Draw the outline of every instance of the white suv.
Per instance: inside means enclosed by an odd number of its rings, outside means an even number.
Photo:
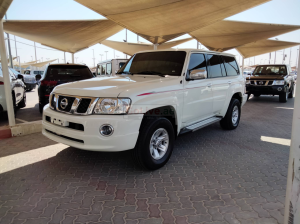
[[[81,149],[97,151],[120,151],[133,149],[133,154],[139,164],[148,169],[157,169],[163,166],[170,158],[176,137],[180,134],[196,130],[218,121],[224,129],[232,130],[238,126],[241,114],[241,106],[248,100],[245,91],[245,81],[233,55],[224,53],[190,49],[175,50],[171,49],[160,51],[146,51],[135,54],[118,72],[117,77],[96,78],[57,86],[50,95],[50,104],[44,107],[43,122],[43,134],[52,140]]]

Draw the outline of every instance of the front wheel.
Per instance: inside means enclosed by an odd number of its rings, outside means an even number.
[[[26,92],[24,92],[23,98],[18,105],[19,108],[23,108],[26,107]]]
[[[294,94],[294,84],[291,88],[291,90],[288,96],[288,98],[293,98]]]
[[[279,101],[283,103],[286,103],[287,102],[289,93],[287,92],[285,93],[281,93],[279,96]]]
[[[45,105],[39,104],[39,111],[42,115],[43,112],[43,109]]]
[[[160,168],[165,165],[168,161],[172,153],[175,139],[175,134],[173,126],[171,122],[167,119],[163,117],[145,117],[141,125],[140,132],[135,148],[133,150],[133,155],[138,164],[143,167],[150,170],[155,170]]]
[[[225,116],[220,122],[221,127],[224,129],[228,130],[232,130],[238,127],[240,119],[241,111],[241,105],[239,100],[238,99],[232,98],[228,108],[227,112]]]
[[[260,94],[254,94],[255,97],[260,97],[262,95]]]

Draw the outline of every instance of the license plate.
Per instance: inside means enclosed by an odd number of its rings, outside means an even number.
[[[67,126],[69,126],[69,122],[67,121],[62,120],[62,119],[55,118],[51,118],[53,124],[54,124],[66,127]]]

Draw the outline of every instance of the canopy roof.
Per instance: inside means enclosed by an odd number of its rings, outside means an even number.
[[[108,38],[109,37],[122,30],[123,28],[115,23],[109,20],[103,19],[105,20],[83,20],[61,21],[6,21],[4,24],[4,30],[7,32],[20,37],[31,40],[56,49],[72,53],[75,53],[79,51],[89,47]]]
[[[220,51],[220,52],[232,49],[246,44],[260,40],[266,39],[299,29],[300,29],[300,26],[286,25],[273,24],[261,23],[245,22],[233,21],[223,20],[225,21],[220,21],[205,27],[189,33],[193,37],[206,46],[209,50]]]
[[[8,64],[10,61],[9,57],[7,60]],[[12,60],[14,60],[18,57],[13,57]],[[1,64],[1,60],[0,58],[0,62]]]
[[[291,42],[272,40],[262,40],[260,41],[259,41],[252,43],[236,48],[241,55],[245,58],[247,58],[263,54],[279,50],[289,48],[295,46],[300,45],[300,43]]]
[[[163,43],[182,35],[196,30],[228,17],[246,10],[271,0],[196,0],[129,0],[125,1],[115,0],[74,0],[95,11],[122,26],[143,37],[153,43]]]
[[[106,40],[105,40],[100,43],[102,44],[109,47],[124,53],[128,55],[132,55],[139,51],[152,50],[154,49],[154,45],[153,44],[143,43],[137,43],[121,42]],[[189,41],[193,39],[194,38],[185,38],[185,39],[167,42],[157,46],[157,49],[163,50],[161,49],[167,49],[183,43]]]
[[[12,2],[12,0],[1,0],[0,3],[0,19],[2,19],[6,13],[7,10]]]
[[[52,60],[47,61],[36,63],[27,63],[27,66],[42,67],[52,62],[57,60],[58,59],[54,59]],[[22,65],[21,66],[22,68]]]

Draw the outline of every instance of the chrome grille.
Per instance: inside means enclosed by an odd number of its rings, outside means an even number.
[[[251,80],[250,83],[251,85],[264,86],[272,86],[273,82],[272,80]]]
[[[68,95],[56,94],[55,93],[50,95],[50,108],[59,112],[70,114],[79,115],[88,115],[92,114],[94,108],[99,98],[93,97],[85,97]],[[62,101],[64,101],[63,103],[62,105]]]

